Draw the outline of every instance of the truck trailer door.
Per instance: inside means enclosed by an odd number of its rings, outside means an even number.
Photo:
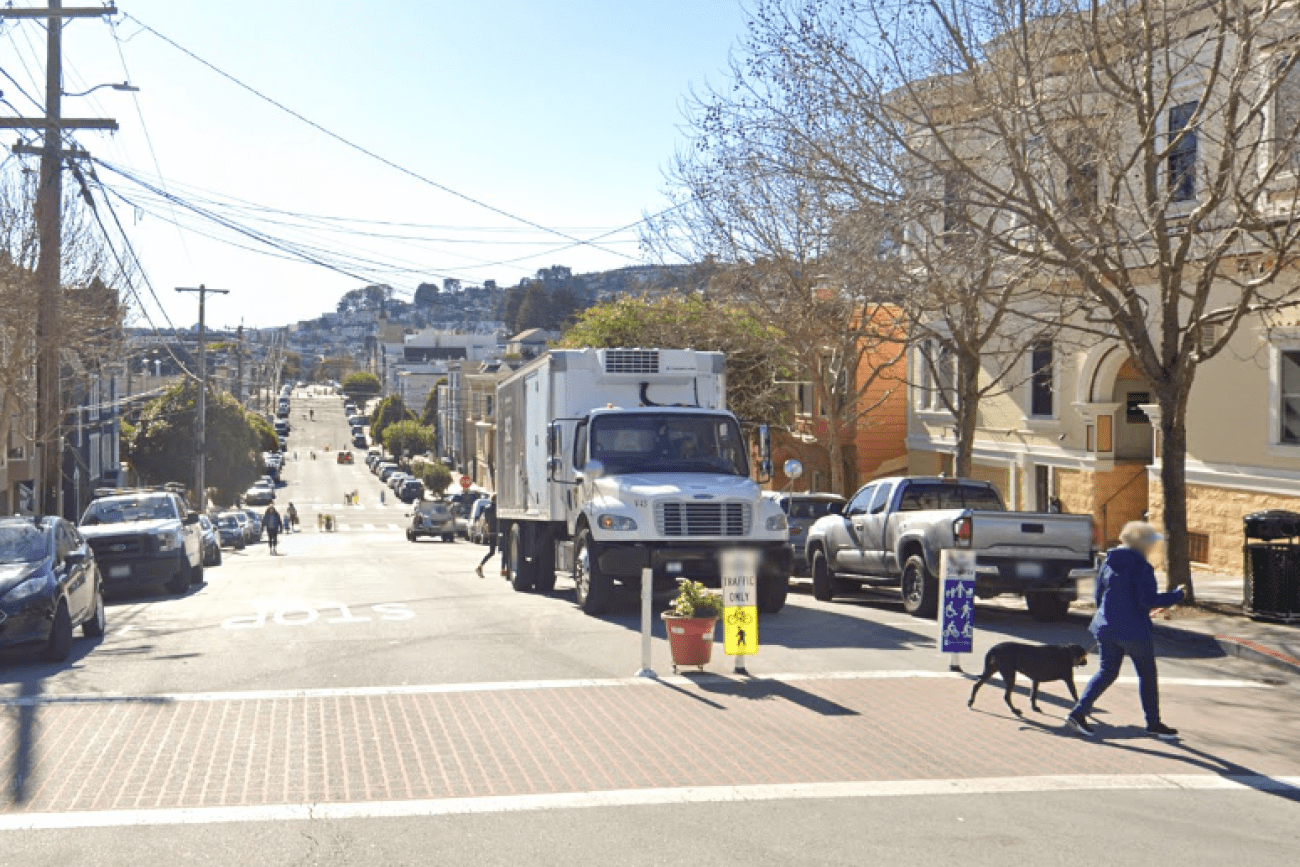
[[[547,496],[547,465],[548,449],[546,440],[549,423],[549,394],[542,394],[542,377],[537,371],[526,377],[524,385],[526,396],[526,412],[524,436],[529,441],[525,449],[526,461],[526,485],[525,494],[527,511],[532,512],[543,508],[543,501]],[[550,511],[548,502],[544,511]]]

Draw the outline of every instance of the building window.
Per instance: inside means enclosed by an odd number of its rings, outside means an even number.
[[[1070,214],[1078,216],[1090,213],[1096,206],[1098,190],[1098,170],[1096,156],[1091,146],[1087,142],[1075,141],[1071,149],[1074,154],[1073,164],[1066,166],[1065,188],[1067,207]]]
[[[955,398],[956,380],[955,362],[951,350],[936,340],[928,340],[920,345],[918,388],[919,395],[918,409],[922,411],[940,412],[949,410],[949,402]]]
[[[809,417],[813,416],[814,410],[814,397],[815,391],[813,383],[809,382],[802,382],[797,385],[796,401],[797,399],[797,411],[799,415]]]
[[[1300,445],[1300,349],[1280,352],[1280,442],[1290,445]]]
[[[1187,535],[1188,539],[1188,556],[1192,562],[1200,564],[1210,564],[1210,538],[1208,534],[1194,531],[1189,531]]]
[[[1035,343],[1031,351],[1030,409],[1032,417],[1054,417],[1054,353],[1053,344],[1049,341]]]
[[[956,236],[969,231],[967,208],[968,186],[967,180],[956,171],[944,173],[943,187],[942,230],[945,236]]]
[[[1300,133],[1300,61],[1288,70],[1278,85],[1275,96],[1274,125],[1273,138],[1276,145],[1276,151],[1274,157],[1293,172],[1300,173],[1300,148],[1295,147]],[[1282,67],[1291,60],[1282,61]]]
[[[1196,130],[1189,125],[1198,107],[1198,102],[1190,102],[1171,108],[1168,113],[1168,178],[1169,198],[1171,202],[1185,202],[1194,200],[1196,196],[1195,176],[1197,159],[1198,139]]]

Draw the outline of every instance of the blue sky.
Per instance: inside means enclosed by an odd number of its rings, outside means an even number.
[[[582,238],[627,224],[664,205],[662,168],[682,139],[682,102],[690,87],[723,80],[729,52],[745,27],[739,0],[444,0],[356,2],[277,0],[120,0],[119,8],[226,71],[322,125],[426,177],[504,210]],[[115,30],[96,20],[71,23],[65,38],[66,92],[129,77],[139,95],[100,90],[90,98],[65,100],[65,114],[114,116],[122,126],[117,134],[79,133],[76,138],[99,158],[152,180],[160,171],[169,190],[190,202],[215,195],[291,212],[415,224],[423,228],[359,226],[369,232],[414,235],[419,241],[355,237],[351,232],[305,232],[280,225],[297,219],[273,214],[272,234],[289,233],[335,262],[338,250],[354,249],[346,267],[355,273],[358,255],[379,262],[359,276],[382,274],[397,287],[412,288],[423,273],[511,283],[541,267],[562,263],[581,271],[629,265],[629,259],[588,247],[555,252],[509,265],[479,266],[553,249],[566,243],[449,196],[339,144],[242,91],[120,15]],[[192,323],[192,297],[177,297],[172,287],[205,284],[233,290],[209,306],[216,324],[272,325],[318,315],[359,282],[355,277],[248,252],[203,236],[223,232],[154,198],[124,178],[101,169],[102,180],[140,210],[118,202],[119,215],[172,322]],[[0,37],[0,65],[36,96],[44,32],[34,23],[7,26]],[[8,100],[27,112],[33,107],[7,82],[0,82]],[[167,221],[175,212],[196,231],[179,231]],[[145,296],[152,321],[165,322],[154,301]],[[635,242],[613,247],[638,257]],[[403,272],[384,271],[393,261],[405,263]],[[224,211],[243,221],[248,211]]]

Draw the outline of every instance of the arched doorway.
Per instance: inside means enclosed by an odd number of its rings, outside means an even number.
[[[1119,405],[1115,414],[1115,433],[1114,456],[1117,461],[1141,461],[1145,466],[1153,460],[1153,437],[1151,422],[1139,406],[1152,403],[1150,381],[1139,372],[1132,359],[1126,359],[1118,370],[1110,396],[1111,402]]]

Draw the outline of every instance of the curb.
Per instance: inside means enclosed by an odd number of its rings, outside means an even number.
[[[1249,640],[1216,634],[1211,637],[1225,654],[1231,656],[1287,670],[1295,674],[1300,674],[1300,660],[1289,655]]]

